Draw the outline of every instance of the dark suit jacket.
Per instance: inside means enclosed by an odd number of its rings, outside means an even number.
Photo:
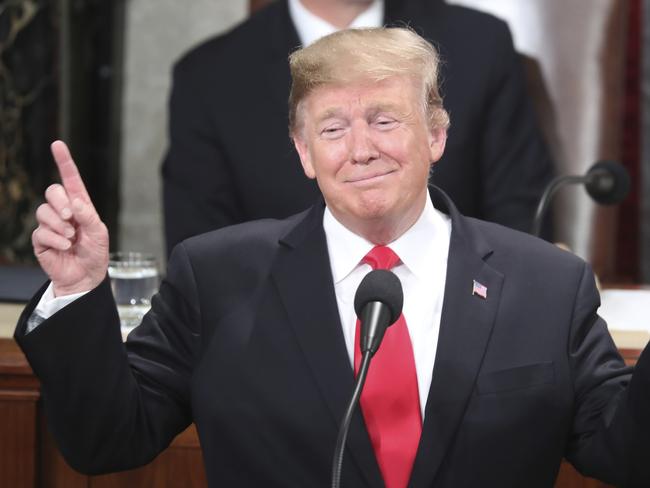
[[[288,96],[291,81],[286,57],[300,45],[285,0],[277,0],[229,33],[208,41],[189,52],[175,65],[170,103],[169,148],[162,168],[166,241],[168,252],[179,242],[187,237],[236,223],[267,217],[281,218],[296,213],[313,204],[318,198],[317,184],[305,178],[297,155],[288,137]],[[521,230],[529,231],[537,202],[553,171],[527,95],[520,61],[514,50],[507,24],[489,15],[436,0],[386,0],[385,17],[388,23],[407,22],[419,33],[439,46],[443,61],[440,74],[445,106],[452,116],[446,152],[435,168],[433,183],[447,191],[463,214],[497,222]]]
[[[25,309],[15,336],[42,382],[48,423],[72,467],[93,473],[144,464],[167,446],[174,436],[194,420],[200,436],[210,487],[327,487],[337,429],[353,387],[353,374],[342,336],[322,222],[323,204],[287,220],[252,222],[190,239],[175,248],[166,277],[149,313],[123,346],[108,281],[53,316],[31,333],[23,336],[24,325],[38,297]],[[643,353],[634,374],[623,364],[603,321],[596,315],[599,299],[591,272],[583,261],[542,241],[494,224],[461,217],[447,198],[435,190],[434,205],[452,216],[452,231],[439,340],[421,440],[410,484],[412,488],[552,487],[563,455],[588,475],[629,486],[649,486],[648,439],[650,413],[648,352]],[[362,417],[357,413],[352,422],[341,486],[381,488],[382,482]],[[473,279],[487,286],[487,300],[471,294]]]

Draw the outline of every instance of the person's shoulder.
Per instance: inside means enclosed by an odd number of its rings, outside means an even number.
[[[545,274],[557,272],[561,270],[565,271],[574,270],[581,274],[586,262],[582,258],[571,252],[561,248],[554,244],[524,232],[513,229],[494,223],[468,217],[464,217],[468,227],[479,233],[485,240],[492,251],[489,260],[498,267],[516,268],[526,273],[533,273],[537,272]]]
[[[507,22],[489,13],[458,5],[452,5],[442,2],[422,3],[419,10],[407,11],[404,21],[413,27],[424,37],[432,41],[442,52],[443,56],[448,55],[453,56],[479,58],[506,50],[512,50],[512,37]]]
[[[262,9],[225,32],[209,38],[192,47],[181,56],[176,62],[174,68],[176,72],[191,71],[195,69],[205,70],[205,66],[218,66],[218,62],[226,62],[231,56],[240,59],[245,59],[249,56],[258,56],[264,43],[263,39],[270,34],[270,27],[272,23],[277,21],[283,14],[281,2],[273,2],[272,4]]]
[[[455,30],[471,32],[478,32],[482,34],[498,34],[509,33],[509,27],[505,21],[490,13],[459,5],[453,5],[444,3],[439,8],[438,14],[442,22],[446,24],[451,30]]]
[[[189,256],[218,256],[222,259],[226,259],[230,256],[234,258],[241,255],[252,254],[258,257],[273,253],[277,250],[280,240],[301,222],[304,220],[310,209],[283,219],[265,219],[246,222],[225,227],[186,239],[182,244]]]

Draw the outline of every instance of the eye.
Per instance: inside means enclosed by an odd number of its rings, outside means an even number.
[[[322,129],[320,133],[323,138],[330,139],[334,139],[339,137],[343,134],[344,128],[339,125],[330,125]]]
[[[375,119],[375,125],[381,130],[389,130],[394,128],[398,125],[398,121],[394,118],[387,116],[380,116]]]

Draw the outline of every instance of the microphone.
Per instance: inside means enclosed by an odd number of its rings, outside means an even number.
[[[399,318],[403,305],[403,293],[401,283],[395,274],[387,270],[378,269],[372,271],[365,276],[355,294],[354,303],[355,311],[361,323],[361,337],[360,344],[362,353],[369,351],[373,356],[378,349],[387,328]]]
[[[598,204],[609,205],[620,203],[628,194],[630,187],[630,177],[625,167],[620,164],[613,161],[601,161],[594,164],[587,174],[585,186],[588,193]]]
[[[534,236],[539,236],[543,219],[552,197],[560,188],[568,184],[584,184],[587,192],[593,200],[602,205],[611,205],[619,203],[627,196],[630,186],[630,177],[625,167],[615,161],[599,161],[592,166],[585,175],[570,175],[560,176],[553,179],[545,189],[538,204],[531,231]]]
[[[361,282],[355,295],[354,302],[355,311],[361,323],[360,345],[363,356],[359,371],[355,383],[353,393],[340,426],[333,458],[332,473],[332,488],[339,488],[342,468],[344,448],[353,412],[359,400],[367,374],[371,358],[377,352],[385,333],[386,329],[396,321],[402,313],[403,299],[403,292],[401,283],[395,274],[387,270],[377,269],[368,273]]]

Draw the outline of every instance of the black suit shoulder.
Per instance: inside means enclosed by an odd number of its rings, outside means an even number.
[[[174,65],[174,72],[199,78],[208,73],[219,73],[219,77],[240,76],[238,72],[232,73],[233,69],[255,70],[257,66],[256,61],[268,59],[271,37],[280,25],[289,27],[290,21],[283,1],[274,3],[252,15],[226,32],[210,38],[193,47],[179,58]]]
[[[279,240],[304,217],[308,210],[284,219],[262,219],[229,226],[186,239],[182,243],[189,254],[196,255],[204,254],[209,256],[220,251],[235,250],[239,251],[250,250],[256,246],[273,244],[277,245]]]
[[[284,219],[265,219],[247,222],[222,228],[186,239],[181,244],[193,267],[199,275],[207,270],[214,270],[217,263],[221,269],[220,274],[227,276],[235,274],[240,278],[243,271],[254,271],[257,279],[262,274],[267,273],[280,246],[281,240],[294,228],[305,219],[306,214],[313,209],[309,209]]]
[[[553,244],[524,232],[519,231],[497,224],[472,218],[466,218],[469,224],[482,234],[494,252],[487,258],[490,264],[498,269],[504,269],[523,277],[528,277],[528,281],[535,281],[540,277],[549,284],[557,279],[561,280],[571,275],[581,277],[588,264],[580,257]]]
[[[469,49],[486,51],[494,41],[511,43],[511,37],[509,27],[505,21],[488,13],[457,5],[450,5],[440,2],[432,4],[428,2],[412,2],[411,6],[406,6],[402,12],[396,12],[393,18],[389,20],[389,25],[401,26],[408,25],[421,35],[434,43],[437,47],[450,48],[454,45],[464,46]],[[469,38],[472,42],[462,41]]]
[[[454,29],[466,29],[486,33],[497,33],[510,32],[506,22],[499,18],[489,13],[458,5],[454,5],[444,4],[444,7],[440,11],[443,23],[447,24],[452,21]]]
[[[479,79],[484,80],[496,74],[496,78],[501,78],[499,72],[510,70],[515,50],[510,30],[506,22],[490,14],[459,6],[446,5],[438,11],[425,14],[419,21],[423,28],[422,34],[430,40],[440,52],[443,74],[453,73],[460,80]],[[464,85],[465,92],[468,86]]]

